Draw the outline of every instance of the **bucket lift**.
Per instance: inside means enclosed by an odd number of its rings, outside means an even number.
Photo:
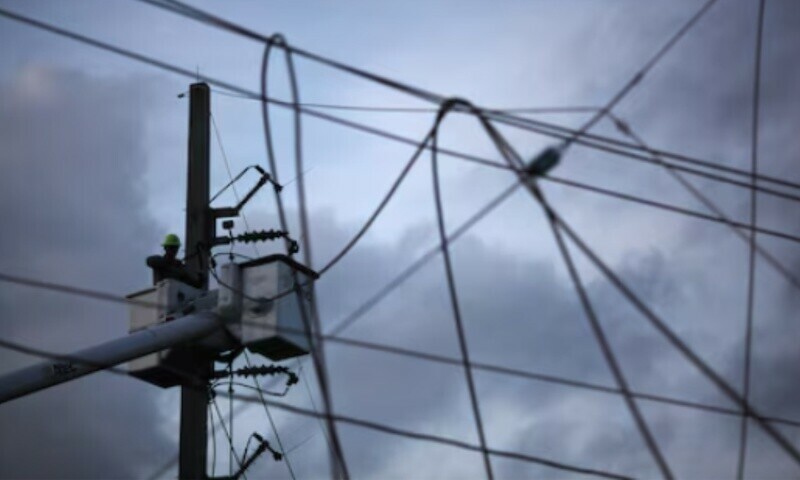
[[[225,331],[200,340],[198,344],[201,348],[221,352],[242,345],[249,350],[275,361],[283,360],[307,354],[310,349],[303,316],[309,313],[310,285],[319,275],[285,255],[270,255],[240,264],[232,262],[222,265],[218,276],[219,290],[206,291],[199,290],[173,279],[163,280],[153,287],[131,294],[127,298],[135,301],[130,308],[130,333],[195,313],[208,312],[216,314],[225,327]],[[129,362],[129,372],[136,377],[164,388],[181,384],[180,372],[185,371],[185,362],[181,357],[179,347],[160,351]]]
[[[130,333],[165,323],[190,314],[212,313],[225,328],[192,344],[216,354],[242,346],[275,361],[307,354],[310,347],[304,318],[310,310],[311,283],[319,277],[317,273],[293,260],[289,255],[275,254],[242,263],[231,262],[221,266],[215,277],[219,286],[218,290],[208,291],[194,288],[174,279],[162,280],[153,287],[131,294],[127,298],[133,300],[130,309]],[[212,197],[211,202],[252,168],[261,173],[258,181],[236,206],[210,209],[211,219],[229,218],[223,224],[229,235],[213,238],[213,246],[285,239],[290,255],[299,251],[298,243],[285,232],[273,230],[232,234],[233,220],[260,188],[270,182],[278,193],[282,188],[258,165],[246,168]],[[130,375],[163,387],[178,385],[192,360],[186,358],[181,346],[156,352],[129,362]]]

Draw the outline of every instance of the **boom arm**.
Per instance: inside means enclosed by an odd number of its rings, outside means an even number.
[[[48,360],[0,377],[0,404],[55,385],[158,351],[189,341],[204,337],[216,331],[220,326],[221,320],[214,313],[204,312],[183,317],[138,331],[117,339],[67,355],[59,355],[60,360]]]

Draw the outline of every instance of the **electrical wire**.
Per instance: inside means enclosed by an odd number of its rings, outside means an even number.
[[[229,404],[229,412],[230,432],[229,439],[234,438],[234,427],[233,404],[233,395],[234,391],[233,386],[233,376],[232,372],[233,358],[232,356],[228,364],[229,375],[228,390],[227,389]],[[231,439],[230,443],[229,458],[229,476],[233,477],[233,457],[235,452],[233,443]],[[239,468],[242,469],[242,465],[237,458],[237,463],[239,464]],[[241,460],[246,460],[246,457]]]
[[[441,252],[438,244],[428,250],[413,263],[385,285],[377,292],[348,315],[337,321],[330,330],[331,335],[335,335],[350,327],[351,325],[384,299],[404,282],[423,267],[429,261]],[[487,215],[497,208],[515,192],[519,186],[516,182],[505,189],[484,207],[469,218],[448,236],[448,243],[453,243]]]
[[[335,110],[365,112],[388,113],[438,113],[439,108],[433,107],[400,107],[384,106],[350,105],[301,102],[300,106],[315,108]],[[568,106],[564,107],[523,107],[493,108],[490,110],[499,112],[508,113],[549,114],[578,113],[592,113],[598,111],[600,107],[584,106]],[[260,101],[260,100],[247,95],[238,94],[219,89],[212,89],[213,92],[225,96],[253,101]]]
[[[260,101],[285,108],[293,108],[290,103],[266,97],[238,86],[179,67],[55,26],[21,15],[0,8],[0,16],[58,35],[164,70],[192,79],[197,79]],[[299,109],[306,115],[391,140],[411,145],[416,145],[416,141],[402,136],[301,106]],[[613,139],[586,133],[580,138],[576,138],[573,143],[579,144],[627,158],[649,162],[653,162],[649,157],[607,146],[586,140],[591,138],[600,139],[611,144],[617,144],[636,149],[636,145]],[[703,168],[711,168],[750,178],[750,172],[702,160],[661,150],[655,150],[663,157],[690,163],[702,164]],[[513,124],[511,120],[529,123],[533,120],[513,117],[503,120],[509,125],[515,126],[563,140],[575,135],[576,131],[559,126],[551,125],[565,132],[561,134],[535,130],[531,125]],[[491,160],[443,148],[437,153],[501,169],[507,169],[504,165]],[[724,177],[703,174],[699,171],[673,165],[676,169],[697,175],[703,175],[714,180],[746,188],[753,188],[748,183],[734,182]],[[756,179],[760,182],[776,183],[800,190],[800,184],[773,177],[759,175]],[[755,185],[759,192],[781,197],[800,202],[800,196],[787,194]],[[491,117],[491,111],[487,111],[487,116]]]
[[[232,84],[216,79],[198,74],[192,71],[171,65],[137,53],[127,50],[36,20],[0,8],[0,15],[19,22],[117,54],[142,63],[193,79],[198,78],[203,81],[250,97],[260,101],[285,108],[292,108],[289,103],[265,97]],[[405,137],[310,109],[301,108],[300,109],[305,114],[319,119],[405,144],[416,145],[416,141]],[[660,156],[688,162],[704,162],[704,167],[717,169],[750,177],[748,172],[717,164],[659,150],[655,150]],[[580,138],[573,142],[623,157],[653,163],[649,157],[594,143]],[[440,147],[438,153],[495,168],[507,169],[506,166],[494,161]],[[705,174],[699,171],[672,164],[673,168],[714,180],[746,188],[752,188],[751,184],[732,181],[723,177]],[[760,192],[800,202],[800,196],[787,194],[756,185],[756,189]],[[800,188],[800,184],[790,182],[780,179],[758,175],[757,181],[778,183],[794,188]],[[575,130],[564,129],[568,134],[546,134],[562,140],[569,138],[569,133]],[[625,143],[614,139],[604,139],[612,143]],[[583,137],[592,139],[593,134],[585,133]],[[626,145],[636,147],[632,143]]]
[[[303,363],[299,358],[295,364],[298,371],[298,375],[302,381],[308,396],[309,402],[313,411],[318,411],[317,405],[313,397],[307,377],[304,372]],[[326,432],[325,424],[322,419],[318,417],[317,419],[320,429],[325,440],[328,451],[330,455],[335,455],[335,450],[334,450],[329,436]]]
[[[242,461],[239,457],[235,450],[233,439],[227,428],[223,419],[224,418],[221,412],[214,396],[211,396],[211,402],[217,414],[221,421],[220,424],[223,430],[223,432],[230,446],[230,450],[240,470],[242,467]],[[246,475],[243,477],[246,479]],[[230,396],[233,398],[233,395]]]
[[[280,41],[276,41],[276,36],[268,37],[223,19],[200,9],[175,0],[139,0],[141,1],[217,28],[221,28],[234,33],[268,45],[273,45],[308,59],[380,84],[430,102],[441,104],[447,99],[443,96],[338,62],[289,45],[279,36]],[[564,139],[566,143],[571,143],[588,134],[588,130],[635,87],[644,77],[712,7],[716,0],[708,0],[661,48],[605,106],[596,110],[595,114],[579,131],[569,130],[570,136]],[[513,126],[520,126],[519,122],[531,124],[536,124],[532,120],[513,116],[498,110],[479,109],[495,120]],[[800,185],[780,179],[772,178],[768,181],[774,181],[800,189]],[[736,170],[708,162],[703,163],[712,168],[720,167],[730,171]],[[749,177],[749,172],[738,172]],[[576,107],[585,110],[592,107]]]
[[[262,402],[263,406],[279,448],[281,452],[285,452],[285,449],[281,439],[276,425],[269,409],[265,401],[264,392],[254,376],[253,381],[255,387]],[[290,461],[288,457],[284,454],[284,460],[291,478],[295,480],[296,477]],[[248,367],[253,367],[246,349],[243,352],[246,363]]]
[[[588,133],[588,129],[603,117],[613,106],[633,89],[644,76],[700,19],[717,0],[709,0],[682,28],[678,30],[662,48],[655,54],[605,107],[597,110],[595,116],[580,130],[572,130],[550,125],[570,134],[565,139],[569,144],[583,136],[602,138]],[[445,102],[445,97],[389,79],[310,53],[289,45],[282,41],[277,46],[287,51],[379,83],[412,95],[438,103]],[[176,1],[139,0],[207,24],[271,45],[276,43],[272,37],[267,37],[224,20],[199,9]],[[489,116],[500,122],[519,127],[518,122],[543,125],[543,123],[524,118],[514,117],[497,110],[483,110]],[[715,164],[711,162],[703,162],[708,168],[719,168],[749,177],[749,172]],[[775,178],[765,179],[767,180],[800,189],[798,184]],[[689,157],[675,155],[685,160],[692,161]],[[665,157],[672,155],[667,152],[659,152]],[[638,148],[634,145],[627,144],[628,147]],[[591,107],[577,107],[583,109]]]
[[[284,42],[276,42],[275,37],[269,37],[177,0],[139,0],[141,1],[183,16],[265,44],[269,46],[274,44],[288,52],[353,75],[441,106],[446,102],[446,98],[441,95],[336,61],[289,45]],[[578,131],[573,134],[573,140],[579,137],[604,116],[606,111],[612,108],[637,85],[642,79],[706,13],[717,0],[710,0],[663,45],[619,92]],[[498,117],[501,122],[508,118],[519,120],[518,118],[499,112],[488,112]],[[572,143],[572,139],[566,143]]]
[[[685,172],[728,183],[728,178],[710,175],[700,170],[684,168],[664,161],[665,157],[705,168],[719,170],[729,174],[750,177],[747,171],[683,155],[656,149],[638,142],[632,143],[620,141],[612,138],[588,133],[584,133],[583,137],[646,153],[652,158],[657,158],[659,163],[668,165],[671,169]],[[536,110],[560,112],[583,111],[596,111],[601,109],[594,107],[554,107],[538,109],[511,109],[497,110],[502,112],[511,111]],[[387,107],[368,107],[302,103],[303,107],[359,110],[364,109],[379,111],[384,111]],[[556,138],[564,139],[568,138],[568,134],[575,134],[576,130],[542,122],[536,124],[560,133]],[[763,182],[774,183],[793,188],[800,188],[800,184],[793,183],[779,178],[764,176],[758,174],[757,179]],[[639,161],[653,163],[643,156],[627,153],[623,150],[603,149],[617,155]],[[790,195],[777,190],[768,190],[764,193],[796,201],[800,200],[796,195]],[[541,129],[527,129],[532,132],[553,136],[549,131]],[[600,148],[594,143],[575,141],[590,148]],[[244,95],[234,95],[249,100],[262,101],[262,99]],[[607,117],[618,120],[611,110],[606,113]],[[471,161],[481,160],[487,163],[492,161],[487,159],[464,158]],[[749,187],[745,183],[737,182],[732,184],[741,187]],[[453,152],[440,149],[440,153],[445,153],[452,156]],[[438,109],[421,109],[421,111],[432,112]],[[490,166],[502,168],[502,165],[492,164]],[[390,107],[387,111],[395,111]],[[218,93],[225,93],[221,89]]]
[[[230,180],[229,184],[237,204],[238,205],[240,201],[239,195],[235,185],[235,182],[227,155],[225,151],[221,136],[213,113],[209,113],[209,115],[221,154]],[[247,231],[251,231],[246,215],[244,211],[240,211],[239,214],[242,218]],[[255,241],[252,246],[257,257],[260,257],[260,253]],[[249,167],[244,170],[240,176],[249,169]]]
[[[708,0],[661,48],[645,64],[600,111],[596,113],[565,142],[565,146],[570,144],[577,138],[581,136],[604,117],[608,111],[612,109],[629,93],[633,90],[651,69],[652,69],[705,14],[718,0]]]
[[[728,218],[723,214],[715,216],[694,210],[644,198],[571,180],[548,174],[539,178],[543,182],[559,184],[594,193],[604,196],[614,198],[628,202],[644,205],[690,217],[717,223],[723,223],[733,227],[737,230],[743,228],[750,228],[747,223],[735,221]],[[761,227],[755,227],[756,231],[761,234],[790,241],[794,243],[800,243],[800,236]],[[784,270],[780,273],[791,281],[792,274],[774,258],[770,261],[777,270]],[[759,253],[766,259],[770,256],[769,252],[763,250]]]
[[[757,192],[755,188],[751,188],[750,195],[750,223],[747,300],[746,311],[746,320],[744,340],[745,346],[743,372],[743,397],[746,404],[749,400],[750,396],[751,355],[752,343],[753,316],[755,299],[755,282],[756,252],[758,248],[755,227],[757,223]],[[751,160],[751,185],[755,186],[758,172],[758,155],[761,65],[765,4],[765,0],[759,0],[755,49],[755,60],[752,103]],[[749,412],[745,410],[741,421],[737,467],[737,479],[742,480],[744,476],[747,456]]]
[[[451,306],[454,321],[470,400],[487,478],[491,480],[494,477],[488,451],[476,388],[474,382],[466,338],[460,311],[458,296],[453,273],[447,240],[444,215],[441,198],[438,164],[436,155],[439,132],[439,128],[444,117],[455,103],[445,103],[438,115],[433,131],[431,141],[432,146],[431,153],[431,161],[435,211],[440,242],[439,243],[442,254]]]
[[[316,436],[316,432],[315,432],[293,446],[283,454],[286,456],[291,453],[295,451],[301,447]]]
[[[481,452],[482,448],[478,445],[471,444],[463,441],[441,436],[402,429],[379,423],[334,413],[333,417],[336,422],[352,425],[395,436],[444,445],[475,452]],[[522,461],[541,465],[564,471],[615,479],[631,479],[626,476],[601,470],[581,467],[536,456],[521,453],[489,448],[488,453],[494,456]],[[267,400],[269,406],[292,413],[309,417],[324,418],[323,414],[310,410],[283,403]],[[239,399],[243,401],[258,402],[256,398],[239,395]]]
[[[402,437],[424,440],[468,450],[479,451],[479,447],[463,442],[443,437],[402,430],[391,427],[374,422],[338,415],[332,415],[335,421],[345,423]],[[603,471],[578,467],[538,457],[512,452],[490,449],[489,454],[544,465],[559,469],[609,478],[629,478],[623,476]],[[266,400],[267,406],[314,418],[324,418],[324,415],[315,411]],[[259,398],[234,393],[233,398],[250,403],[262,403]],[[43,358],[60,358],[60,356],[44,351],[33,354]],[[218,407],[212,397],[212,402],[221,418]],[[224,432],[228,432],[223,422],[220,422]],[[191,385],[187,388],[202,388]],[[114,370],[107,369],[104,371],[114,372]],[[28,347],[24,347],[28,350],[35,350]],[[0,343],[2,347],[6,348],[4,344]]]
[[[311,318],[309,322],[299,283],[297,271],[292,270],[297,303],[306,332],[323,401],[323,408],[333,450],[331,461],[332,477],[348,479],[349,473],[335,424],[331,417],[332,407],[322,344],[316,344],[311,336],[313,322],[314,332],[321,333],[315,299],[313,282],[310,293]],[[297,179],[301,229],[300,239],[303,243],[304,258],[307,266],[311,269],[310,241],[305,204],[305,192],[302,162],[302,149],[301,124],[299,106],[299,93],[292,55],[286,50],[285,59],[291,88],[292,104],[294,111],[295,169]],[[277,164],[275,157],[269,119],[269,103],[265,101],[262,104],[262,116],[269,166],[273,177],[277,180]],[[268,72],[269,58],[273,42],[266,44],[262,59],[260,80],[261,98],[268,99]],[[280,196],[276,190],[275,193],[281,226],[284,231],[288,231],[286,216]],[[279,44],[285,44],[281,37],[276,37]],[[287,250],[291,247],[287,240],[286,245]]]
[[[216,432],[213,411],[213,409],[207,408],[209,419],[209,423],[211,427],[212,447],[212,457],[211,476],[213,479],[216,475],[216,467],[217,445]]]
[[[776,429],[763,418],[749,402],[745,401],[727,381],[706,363],[659,317],[616,275],[578,235],[565,220],[546,204],[542,204],[553,218],[572,241],[615,287],[649,322],[674,347],[689,361],[698,368],[703,375],[713,383],[732,401],[744,412],[749,412],[759,424],[765,433],[769,436],[786,452],[791,456],[794,461],[800,464],[800,452]]]
[[[574,239],[573,237],[573,241],[576,241]],[[755,191],[755,189],[752,190]],[[568,230],[567,229],[567,231],[568,231]]]
[[[210,117],[224,161],[227,172],[230,179],[230,185],[233,191],[237,204],[241,201],[236,188],[235,183],[227,156],[225,152],[220,133],[212,113]],[[277,427],[266,403],[262,402],[268,420],[279,447],[282,452],[284,449]],[[296,479],[295,474],[289,459],[285,458],[286,466],[291,478]],[[264,392],[254,376],[253,381],[260,398],[264,399]],[[249,232],[250,226],[243,210],[240,214],[242,217],[246,228]],[[248,353],[245,349],[243,352],[248,367],[252,367]],[[254,241],[253,246],[256,256],[259,257],[260,253]],[[233,420],[233,415],[231,412],[231,423]]]
[[[409,266],[348,315],[338,320],[330,330],[332,334],[336,335],[350,326],[378,304],[440,252],[438,246],[433,246]],[[566,185],[592,192],[634,202],[641,203],[676,213],[680,213],[707,220],[719,222],[720,219],[702,213],[641,199],[580,183],[548,175],[541,177],[542,180]],[[495,197],[483,208],[470,217],[449,236],[448,242],[452,243],[469,230],[477,223],[506,200],[520,186],[515,182]],[[779,232],[757,229],[761,233],[783,237]],[[744,223],[730,222],[738,227],[747,227]],[[799,237],[792,241],[799,241]]]
[[[671,480],[674,476],[661,450],[635,400],[631,393],[623,372],[609,343],[587,295],[582,282],[559,230],[553,220],[549,218],[549,223],[582,305],[595,337],[625,401],[627,407],[649,451],[656,462],[663,477]]]
[[[382,212],[400,186],[407,175],[410,171],[432,137],[436,128],[435,125],[423,139],[398,176],[390,188],[371,215],[356,234],[325,266],[320,269],[319,274],[322,275],[340,261],[356,244],[363,236]]]
[[[622,393],[618,388],[525,370],[478,362],[472,362],[473,369],[504,375],[509,377],[536,381],[602,393],[618,395]],[[414,359],[459,367],[463,366],[462,360],[441,355],[344,337],[324,335],[325,341],[352,347],[397,355]],[[739,417],[743,415],[741,411],[729,408],[640,392],[632,391],[632,395],[639,399],[665,404]],[[70,355],[57,354],[6,340],[0,339],[0,347],[5,349],[48,360],[69,361],[73,363],[99,366],[87,360]],[[792,427],[800,427],[800,420],[796,420],[772,416],[763,416],[767,421]],[[127,370],[114,367],[100,367],[105,372],[131,378]],[[159,470],[157,474],[148,478],[155,479],[177,462],[177,457]],[[192,379],[188,373],[176,370],[176,374]],[[299,330],[289,329],[284,327],[280,330],[292,333],[299,333]],[[258,323],[247,322],[250,327],[264,327]]]
[[[544,212],[563,260],[580,301],[587,320],[607,365],[613,376],[618,389],[621,393],[635,425],[664,478],[670,480],[675,478],[631,392],[626,379],[611,345],[593,307],[567,247],[555,221],[552,216],[548,214],[548,209],[544,207]],[[510,166],[517,167],[525,165],[520,156],[483,115],[478,115],[486,131]],[[544,194],[535,182],[535,177],[528,178],[520,172],[519,177],[520,184],[525,184],[536,197],[543,207],[548,204]]]
[[[156,480],[176,465],[179,461],[179,454],[176,454],[167,462],[154,472],[154,473],[147,477],[148,480]],[[246,410],[246,409],[255,404],[251,402],[243,402],[234,412],[234,418],[240,414]],[[216,428],[212,423],[212,431]],[[217,441],[214,437],[212,441]]]
[[[736,222],[728,218],[719,206],[670,165],[664,163],[656,152],[651,152],[652,157],[656,161],[661,162],[665,170],[677,181],[697,200],[716,216],[701,217],[690,213],[688,214],[702,218],[709,217],[710,220],[726,224],[732,232],[750,247],[751,241],[751,235],[744,233],[743,229],[751,230],[794,241],[800,240],[800,237],[773,231],[767,232],[756,228],[752,222],[748,223]],[[796,287],[800,289],[800,280],[767,250],[753,242],[752,248],[782,276]],[[640,136],[627,124],[609,112],[608,116],[622,133],[632,139],[647,150],[648,146]]]

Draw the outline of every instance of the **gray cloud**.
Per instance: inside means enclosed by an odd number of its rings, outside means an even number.
[[[120,291],[132,290],[148,279],[139,262],[159,235],[143,212],[141,126],[132,120],[149,112],[148,91],[140,91],[125,109],[105,109],[120,88],[130,89],[132,84],[60,73],[59,91],[74,92],[65,104],[22,100],[3,108],[16,162],[0,193],[2,220],[19,231],[2,246],[15,255],[3,267],[62,280]],[[540,214],[523,192],[452,249],[470,349],[476,360],[613,385]],[[552,200],[634,289],[730,382],[740,384],[747,247],[725,229],[547,185]],[[749,163],[749,106],[755,12],[752,2],[721,2],[618,109],[647,141],[745,168]],[[10,476],[137,476],[150,470],[127,462],[121,445],[143,445],[142,456],[155,465],[175,445],[159,432],[174,430],[172,415],[158,416],[150,387],[99,376],[0,408],[4,432],[21,429],[16,420],[31,422],[30,434],[2,436]],[[648,478],[658,475],[620,398],[478,372],[476,376],[491,445]],[[337,410],[345,414],[476,442],[461,369],[331,345],[328,350]],[[604,99],[696,5],[684,1],[673,12],[618,7],[597,21],[603,10],[570,17],[581,27],[554,38],[575,52],[557,56],[561,98]],[[344,315],[436,239],[430,210],[419,211],[431,194],[427,168],[422,168],[382,219],[359,247],[318,284],[324,325]],[[581,257],[577,260],[599,315],[633,387],[648,392],[725,405],[727,401],[648,326]],[[762,264],[758,271],[753,400],[762,410],[797,418],[796,356],[796,293]],[[770,1],[767,8],[762,159],[765,172],[793,178],[791,158],[796,155],[797,95],[797,8],[793,2]],[[448,355],[459,355],[439,258],[353,327],[347,335]],[[734,474],[739,423],[736,418],[642,402],[643,410],[678,478],[728,478]],[[482,474],[479,456],[342,426],[341,431],[353,474],[367,478],[479,478]],[[31,322],[24,326],[3,325],[3,334],[56,348],[81,325],[86,345],[124,329],[124,321],[97,327],[99,315],[123,318],[124,309],[79,307],[77,300],[32,301],[39,295],[4,289],[2,308],[17,315],[24,304]],[[325,166],[333,160],[309,154],[321,166],[308,178],[326,194],[347,179],[357,186],[319,201],[312,212],[316,264],[330,257],[358,226],[352,219],[382,190],[371,176],[391,171],[383,164],[355,177]],[[697,206],[660,171],[575,148],[558,171],[560,175]],[[449,227],[510,178],[457,166],[445,176]],[[753,426],[748,475],[757,478],[783,478],[797,475],[797,468]],[[325,441],[319,434],[292,455],[300,479],[326,476]],[[312,126],[307,150],[322,145],[382,159],[401,151],[331,135],[320,141]],[[698,183],[732,214],[744,219],[748,208],[746,191]],[[506,460],[494,461],[502,478],[569,477],[553,470]],[[320,429],[315,421],[276,413],[276,420],[288,445]],[[760,212],[766,224],[792,230],[798,210],[765,198]],[[237,447],[252,430],[270,433],[261,413],[254,408],[237,423]],[[286,477],[285,465],[263,459],[254,466],[253,476]],[[798,266],[797,249],[782,242],[765,242],[787,265]],[[478,143],[469,128],[458,125],[449,141],[468,146]],[[275,226],[274,218],[260,207],[250,220],[257,228]],[[516,83],[506,74],[507,92],[530,91],[529,74]],[[310,404],[303,386],[296,387],[285,400],[302,405]],[[45,449],[45,461],[32,470],[26,454]],[[329,207],[341,198],[358,204],[353,212]],[[69,410],[68,422],[54,426],[53,410]],[[115,444],[118,431],[135,432],[134,440]],[[43,185],[38,194],[22,187],[24,179]],[[425,64],[415,55],[396,59],[399,64]],[[65,320],[56,328],[45,322],[59,312]],[[75,440],[62,452],[57,434]],[[26,78],[16,88],[37,86],[37,78]],[[446,58],[425,56],[441,70]],[[538,91],[554,83],[536,76]],[[483,65],[460,63],[464,73]],[[13,207],[14,203],[37,206],[29,211]],[[519,144],[535,151],[527,138]],[[507,97],[486,92],[490,100]]]
[[[30,65],[0,87],[0,143],[4,144],[3,174],[0,178],[0,214],[6,234],[0,237],[0,248],[4,253],[0,268],[6,272],[116,292],[132,291],[144,278],[141,260],[158,234],[142,207],[141,179],[146,158],[141,118],[153,108],[149,101],[150,81],[140,79],[122,80],[90,77],[77,72]],[[0,478],[128,478],[142,475],[145,466],[172,453],[174,445],[162,426],[168,421],[157,404],[162,393],[145,384],[101,373],[0,407]],[[66,352],[124,334],[127,326],[125,309],[4,284],[0,294],[0,311],[5,320],[0,325],[3,337],[49,350]],[[1,352],[5,372],[32,359]]]

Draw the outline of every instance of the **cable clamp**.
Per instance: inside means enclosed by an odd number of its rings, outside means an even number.
[[[559,163],[564,148],[554,147],[548,147],[529,162],[524,171],[531,177],[537,177],[545,175],[547,173]]]

